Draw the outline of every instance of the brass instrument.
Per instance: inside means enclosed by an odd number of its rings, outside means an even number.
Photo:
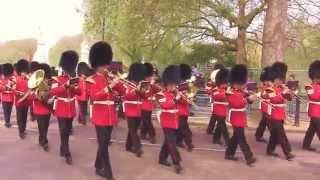
[[[120,74],[121,73],[115,74],[114,74],[110,72],[106,69],[105,71],[105,75],[108,80],[115,80],[115,79],[122,83],[126,86],[134,89],[138,89],[138,86],[134,83],[125,79],[127,76],[127,74],[126,73]]]
[[[42,69],[38,69],[40,70],[35,71],[30,77],[28,81],[28,86],[29,90],[17,101],[20,102],[21,102],[28,98],[28,96],[32,94],[33,93],[35,94],[36,98],[43,102],[48,102],[50,95],[49,90],[50,92],[50,88],[48,84],[45,80],[45,73]]]

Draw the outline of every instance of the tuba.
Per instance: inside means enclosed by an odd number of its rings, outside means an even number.
[[[50,97],[50,92],[49,94],[50,88],[48,84],[45,80],[45,73],[42,69],[38,69],[40,70],[35,71],[30,77],[28,81],[28,86],[29,90],[23,97],[18,100],[22,102],[31,94],[34,93],[36,98],[41,101],[47,103]]]

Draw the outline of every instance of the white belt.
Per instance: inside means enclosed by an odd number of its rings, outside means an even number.
[[[286,104],[270,104],[271,106],[276,107],[282,108],[286,107]]]
[[[231,113],[234,112],[246,112],[247,109],[245,108],[231,108],[230,110],[229,108],[228,117],[228,121],[230,122],[231,117]]]
[[[54,101],[53,106],[53,110],[56,110],[57,102],[58,100],[63,101],[67,103],[75,101],[76,98],[75,97],[71,98],[67,98],[57,97],[56,98]]]
[[[138,101],[123,101],[124,104],[134,104],[139,105],[137,104],[142,104],[142,102]]]
[[[11,91],[3,91],[3,93],[10,94],[14,92]]]
[[[114,105],[115,104],[114,101],[106,100],[104,101],[93,101],[93,104],[98,105]]]
[[[173,114],[178,112],[178,110],[176,109],[169,109],[171,110],[162,109],[164,110],[160,110],[162,111],[160,112],[171,113]]]
[[[211,104],[216,105],[214,104],[219,105],[228,105],[228,102],[225,102],[215,101]]]
[[[25,94],[26,92],[19,91],[15,91],[20,94]]]
[[[57,97],[57,100],[60,100],[66,102],[70,102],[75,101],[76,98],[75,97],[71,98],[69,98]]]

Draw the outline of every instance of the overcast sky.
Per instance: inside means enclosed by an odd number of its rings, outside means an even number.
[[[5,41],[14,39],[18,39],[32,37],[36,37],[40,35],[39,27],[43,34],[43,38],[50,43],[54,42],[58,39],[63,36],[73,35],[81,33],[82,29],[82,23],[83,19],[80,13],[76,12],[76,8],[81,6],[82,0],[0,0],[0,41]]]

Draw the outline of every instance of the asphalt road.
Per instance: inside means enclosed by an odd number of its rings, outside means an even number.
[[[172,169],[161,166],[157,164],[159,150],[159,146],[143,146],[144,154],[142,158],[138,158],[124,150],[124,144],[120,142],[125,139],[127,130],[125,121],[122,121],[118,127],[114,129],[113,138],[121,143],[114,142],[110,148],[110,152],[114,174],[116,180],[205,180],[209,179],[236,180],[246,180],[250,179],[265,180],[299,180],[303,179],[314,180],[318,180],[320,176],[320,153],[314,153],[302,151],[300,147],[304,134],[292,132],[288,134],[289,139],[293,147],[293,153],[297,156],[291,163],[285,160],[280,148],[278,146],[277,151],[281,154],[281,158],[274,158],[265,156],[266,144],[254,142],[253,131],[247,131],[247,137],[250,145],[258,161],[253,167],[248,167],[245,163],[242,153],[237,153],[237,157],[241,157],[241,161],[237,162],[233,162],[224,160],[224,147],[211,144],[211,136],[205,135],[205,127],[201,126],[192,126],[194,137],[194,144],[199,149],[189,152],[183,149],[179,149],[183,160],[182,164],[184,168],[182,175],[176,175]],[[101,178],[95,175],[94,163],[97,146],[95,139],[95,133],[94,128],[90,125],[84,126],[80,126],[75,122],[74,134],[71,138],[70,142],[71,152],[73,156],[74,163],[72,166],[66,165],[63,159],[59,157],[59,137],[57,124],[53,119],[49,131],[49,136],[50,152],[44,152],[39,146],[36,126],[36,122],[28,122],[28,134],[25,140],[18,139],[18,130],[15,128],[7,129],[2,126],[0,128],[0,180],[90,180],[100,180]],[[158,143],[162,142],[162,131],[157,127]],[[314,138],[314,146],[320,150],[320,144],[318,138]]]

